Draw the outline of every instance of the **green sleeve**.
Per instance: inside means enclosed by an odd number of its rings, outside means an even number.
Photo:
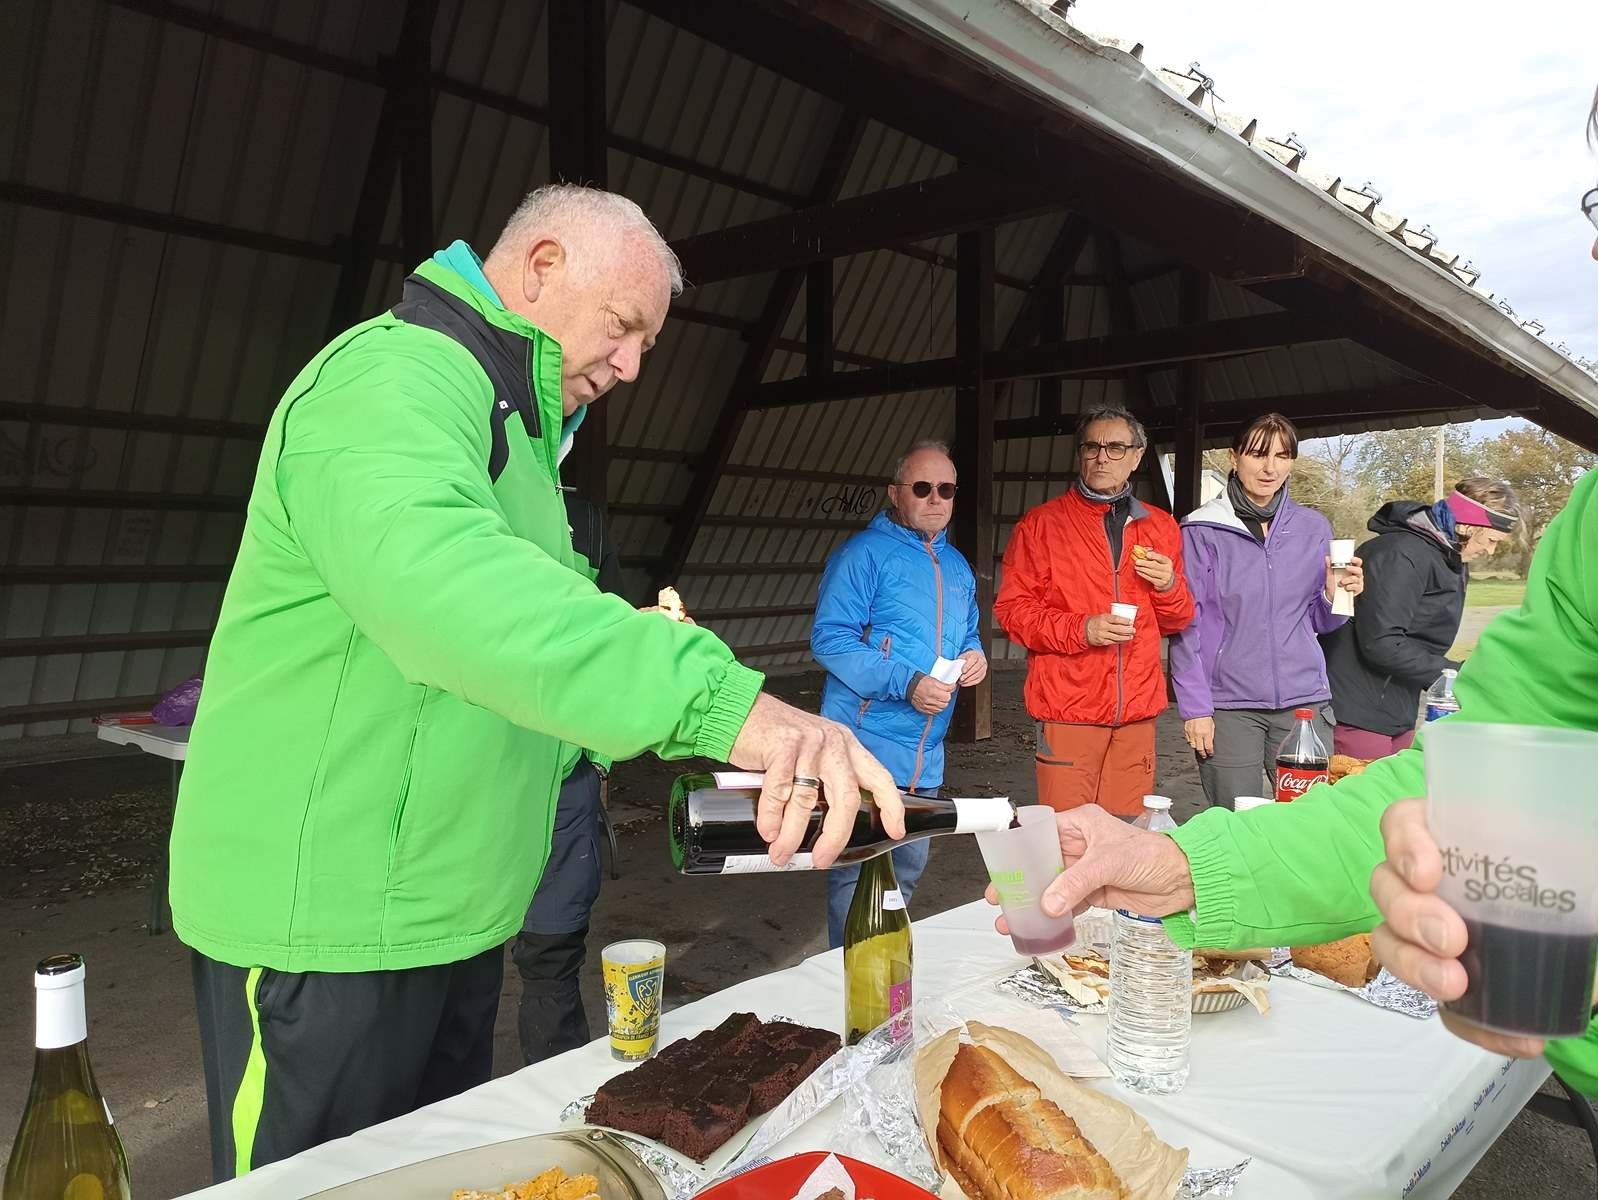
[[[1196,921],[1185,914],[1166,918],[1166,927],[1178,945],[1228,948],[1319,943],[1371,928],[1380,920],[1368,890],[1369,876],[1384,854],[1378,821],[1386,806],[1401,798],[1424,795],[1423,753],[1415,748],[1372,764],[1364,774],[1312,790],[1300,801],[1239,814],[1217,809],[1202,814],[1170,834],[1188,857],[1194,883]],[[1522,608],[1491,621],[1456,682],[1462,719],[1563,727],[1595,727],[1592,697],[1598,694],[1598,472],[1590,472],[1576,487],[1565,509],[1549,526],[1535,555]],[[1573,1086],[1598,1095],[1598,1025],[1585,1037],[1550,1044],[1548,1059]]]
[[[610,595],[508,526],[485,470],[489,395],[464,358],[397,341],[406,334],[383,332],[381,349],[348,348],[327,363],[315,389],[298,399],[286,417],[275,472],[293,539],[356,627],[385,653],[407,680],[451,693],[526,727],[619,759],[650,749],[665,758],[699,755],[724,761],[764,681],[706,629],[666,622]],[[566,534],[563,512],[555,525]]]

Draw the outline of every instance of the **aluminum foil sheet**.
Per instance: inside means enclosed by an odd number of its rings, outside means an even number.
[[[1088,1004],[1082,1003],[1061,988],[1056,981],[1035,965],[1029,965],[1002,979],[995,986],[1000,992],[1031,1005],[1056,1012],[1068,1022],[1073,1020],[1073,1014],[1106,1015],[1109,1007],[1104,1003]]]
[[[1377,1007],[1393,1011],[1414,1019],[1427,1020],[1437,1013],[1437,1001],[1393,976],[1384,967],[1371,982],[1359,988],[1352,988],[1288,962],[1268,968],[1272,974],[1295,979],[1315,986],[1348,992]]]
[[[1175,1200],[1204,1200],[1231,1196],[1240,1177],[1252,1161],[1251,1157],[1231,1167],[1211,1169],[1198,1169],[1190,1168],[1185,1172]]]

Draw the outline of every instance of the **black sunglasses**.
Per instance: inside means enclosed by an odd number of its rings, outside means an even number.
[[[951,501],[956,495],[957,485],[953,483],[946,483],[934,484],[928,481],[923,480],[910,483],[901,483],[896,486],[909,488],[917,499],[924,499],[929,498],[935,487],[940,498]]]
[[[1593,188],[1584,195],[1581,202],[1581,211],[1598,229],[1598,188]]]

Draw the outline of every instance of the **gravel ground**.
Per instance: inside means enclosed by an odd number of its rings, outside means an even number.
[[[68,947],[84,953],[90,965],[88,996],[95,1070],[117,1116],[139,1200],[162,1200],[202,1187],[210,1180],[204,1100],[186,952],[170,934],[151,938],[144,923],[148,892],[170,806],[168,763],[135,752],[110,751],[79,737],[0,750],[0,1142],[0,1159],[8,1154],[27,1087],[32,1039],[31,966],[44,955]],[[591,926],[593,945],[636,934],[642,925],[669,945],[668,1008],[752,976],[788,966],[824,948],[824,882],[818,877],[727,879],[714,888],[691,886],[672,874],[661,851],[664,796],[682,766],[645,759],[618,768],[612,790],[614,808],[636,814],[621,832],[623,878],[606,882]],[[1570,1200],[1595,1194],[1593,1152],[1580,1132],[1523,1112],[1455,1195],[1471,1200],[1530,1197]],[[1019,672],[996,674],[994,738],[974,746],[950,746],[948,785],[989,784],[1023,796],[1031,790],[1031,731],[1021,701]],[[917,915],[929,915],[973,899],[984,882],[980,858],[964,838],[935,843],[930,867],[916,896]],[[1174,796],[1179,820],[1191,815],[1200,799],[1196,775],[1173,718],[1160,727],[1161,790]],[[508,969],[496,1037],[496,1074],[519,1067],[513,1018],[519,985]],[[807,708],[817,703],[815,678],[798,676],[773,681],[773,689]],[[583,978],[591,1026],[604,1028],[596,954]],[[1416,1080],[1415,1104],[1430,1104],[1423,1080]]]

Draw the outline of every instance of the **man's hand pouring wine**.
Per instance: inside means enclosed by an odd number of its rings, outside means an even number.
[[[770,845],[771,860],[783,866],[796,853],[822,790],[826,793],[828,807],[821,836],[812,848],[815,867],[829,867],[846,844],[865,791],[878,808],[885,829],[895,840],[904,836],[904,816],[899,791],[890,775],[845,726],[803,711],[760,693],[731,750],[730,761],[740,768],[766,772],[758,807],[757,828]]]

